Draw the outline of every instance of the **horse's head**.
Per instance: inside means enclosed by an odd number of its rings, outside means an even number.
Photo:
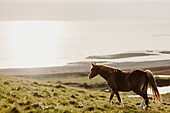
[[[89,79],[91,79],[98,75],[99,73],[99,69],[98,71],[99,68],[96,64],[92,63],[92,66],[90,74],[88,75]]]

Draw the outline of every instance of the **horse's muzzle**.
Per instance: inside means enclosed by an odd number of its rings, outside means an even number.
[[[92,79],[92,76],[91,78],[89,73],[88,78],[91,79]]]

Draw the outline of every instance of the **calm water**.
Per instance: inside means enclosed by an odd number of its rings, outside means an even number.
[[[129,51],[144,50],[170,50],[170,22],[125,22],[103,21],[0,21],[0,68],[30,67],[54,66],[63,65],[69,62],[83,60],[86,56],[93,55],[107,54],[118,53]]]

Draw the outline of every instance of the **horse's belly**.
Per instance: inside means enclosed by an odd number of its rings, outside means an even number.
[[[131,91],[131,88],[130,83],[121,83],[123,84],[118,84],[117,87],[119,91]]]
[[[131,91],[131,89],[118,89],[118,91]]]

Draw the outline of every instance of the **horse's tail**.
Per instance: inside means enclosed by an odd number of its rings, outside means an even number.
[[[149,78],[149,88],[151,88],[153,93],[153,97],[154,97],[156,101],[162,101],[162,99],[157,87],[157,84],[155,78],[153,77],[153,73],[149,70],[144,71],[146,72]]]

